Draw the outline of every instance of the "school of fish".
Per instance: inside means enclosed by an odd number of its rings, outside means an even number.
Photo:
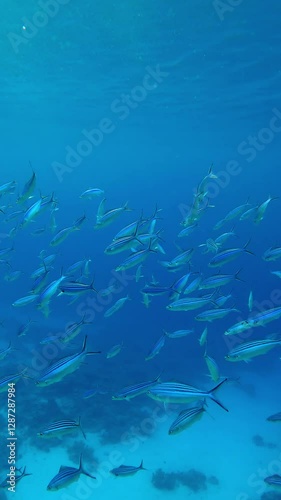
[[[137,287],[144,306],[152,308],[159,295],[165,297],[167,311],[181,314],[183,328],[172,331],[159,327],[159,334],[144,358],[144,364],[153,359],[172,342],[181,347],[181,338],[198,338],[207,372],[213,382],[207,387],[195,387],[186,380],[165,380],[165,370],[153,380],[143,380],[124,387],[112,394],[97,388],[85,391],[84,398],[89,398],[98,393],[113,400],[130,400],[141,395],[164,404],[183,405],[176,418],[171,422],[167,432],[172,435],[182,432],[200,420],[207,411],[207,403],[213,402],[226,412],[230,411],[216,395],[221,386],[228,388],[228,377],[221,375],[218,359],[210,355],[212,340],[208,335],[208,323],[216,322],[218,334],[226,339],[231,336],[233,347],[225,353],[225,361],[247,362],[281,346],[281,335],[266,331],[261,338],[254,335],[257,329],[281,318],[281,306],[257,310],[252,289],[248,290],[247,316],[236,321],[229,318],[241,318],[241,312],[235,305],[232,289],[235,283],[246,287],[239,259],[257,259],[266,264],[281,259],[281,247],[273,246],[264,249],[263,255],[255,255],[251,248],[251,239],[237,245],[237,228],[247,219],[257,226],[263,221],[272,202],[276,199],[270,196],[258,205],[252,205],[248,198],[242,205],[235,207],[216,223],[213,229],[215,236],[208,238],[197,247],[192,245],[192,234],[200,225],[200,221],[206,212],[216,207],[210,201],[209,184],[217,179],[213,165],[199,183],[190,205],[186,210],[178,231],[174,255],[166,257],[164,231],[156,226],[165,214],[156,206],[147,217],[142,212],[130,223],[120,228],[125,213],[133,214],[128,202],[116,208],[110,208],[103,189],[86,187],[80,197],[83,203],[89,203],[96,214],[92,224],[93,231],[100,231],[107,226],[119,224],[119,230],[103,250],[106,256],[116,255],[121,258],[114,271],[115,275],[133,269],[134,278],[127,287]],[[28,308],[28,321],[21,324],[17,332],[17,338],[27,335],[34,322],[31,311],[39,310],[46,325],[54,304],[58,305],[63,296],[72,304],[89,293],[102,298],[113,297],[118,287],[118,280],[113,278],[106,288],[99,288],[94,277],[91,255],[85,258],[81,249],[81,259],[60,270],[56,265],[57,254],[63,252],[63,243],[83,230],[86,214],[76,217],[68,227],[58,228],[57,221],[60,204],[54,193],[48,196],[39,195],[36,172],[32,170],[32,174],[21,190],[16,181],[7,181],[0,186],[2,232],[6,234],[4,246],[0,248],[0,260],[3,277],[9,286],[16,286],[18,279],[24,283],[27,293],[11,303],[16,316],[17,308]],[[121,353],[126,346],[123,341],[114,345],[105,353],[96,350],[88,350],[90,335],[83,332],[85,326],[91,324],[85,312],[79,320],[72,321],[61,336],[38,337],[38,346],[58,342],[70,345],[79,336],[80,347],[73,348],[72,353],[55,359],[34,379],[27,368],[10,374],[2,373],[0,379],[0,392],[6,392],[10,384],[16,384],[25,377],[42,391],[51,384],[57,384],[82,367],[87,356],[102,354],[109,360]],[[25,269],[14,269],[13,256],[18,250],[17,239],[22,230],[32,237],[49,234],[49,247],[42,248],[30,279],[25,274]],[[84,469],[81,453],[79,467],[62,466],[46,486],[49,491],[64,488],[84,474],[94,480],[95,476]],[[68,419],[55,420],[38,433],[38,437],[49,438],[66,433],[81,432],[86,439],[80,417],[70,415]],[[125,307],[129,316],[132,299],[129,289],[127,294],[114,301],[110,299],[103,315],[105,320]],[[128,476],[144,469],[142,460],[139,466],[121,464],[110,472],[116,476]],[[194,255],[207,262],[210,272],[206,275],[192,265]],[[9,339],[8,345],[0,351],[0,360],[4,359],[19,347]],[[281,477],[277,475],[265,478],[265,483],[281,487]],[[161,284],[154,278],[158,268],[166,272],[166,280]],[[29,475],[24,468],[17,469],[16,482]],[[149,276],[145,266],[153,258],[155,274]],[[280,412],[268,417],[269,422],[281,422]],[[237,270],[229,273],[227,265],[237,260]],[[229,327],[222,330],[220,320],[229,319]],[[281,271],[269,269],[276,279],[281,278]],[[0,487],[8,488],[5,479]],[[42,218],[45,224],[35,226]],[[28,360],[23,359],[22,363],[28,365]]]

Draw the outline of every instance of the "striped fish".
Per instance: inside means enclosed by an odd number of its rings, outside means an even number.
[[[104,390],[101,388],[100,390],[99,386],[94,387],[96,388],[90,389],[88,390],[83,393],[83,399],[87,399],[92,397],[96,395],[104,395],[108,393],[109,392]]]
[[[82,294],[87,291],[93,291],[97,293],[99,292],[94,288],[94,280],[89,284],[88,284],[72,281],[74,282],[68,282],[62,285],[59,285],[59,290],[58,296],[62,295],[66,295],[75,296],[79,294]]]
[[[202,346],[206,343],[207,339],[208,329],[206,326],[202,333],[199,339],[199,343],[201,347]]]
[[[29,295],[16,300],[12,304],[13,307],[20,307],[28,305],[35,301],[39,296],[38,294],[33,294],[33,293]]]
[[[265,251],[263,258],[265,261],[272,261],[276,260],[281,257],[281,247],[272,247]]]
[[[171,436],[171,434],[176,434],[184,430],[188,427],[190,426],[202,417],[204,412],[205,412],[204,404],[200,405],[202,406],[197,406],[192,408],[186,409],[180,412],[178,416],[175,420],[171,425],[168,432]]]
[[[274,475],[266,477],[264,480],[266,483],[272,486],[276,486],[281,487],[281,476],[277,474],[274,474]]]
[[[117,272],[129,269],[142,263],[148,257],[149,253],[154,252],[154,253],[157,251],[152,248],[152,243],[150,239],[149,245],[148,247],[144,249],[132,254],[123,261],[123,263],[116,267],[115,271]]]
[[[64,228],[57,233],[52,239],[50,243],[51,246],[56,246],[60,244],[73,232],[78,229],[78,228],[73,225],[73,226],[68,227]]]
[[[138,237],[137,233],[138,229],[138,225],[134,234],[129,236],[125,236],[119,239],[115,240],[109,245],[106,248],[104,252],[108,255],[113,255],[122,252],[126,250],[130,250],[134,245],[136,241],[142,245],[144,244],[142,242]]]
[[[268,323],[272,321],[274,321],[280,318],[281,316],[281,307],[275,307],[277,308],[272,308],[257,314],[250,320],[252,326],[254,327],[263,326]]]
[[[123,297],[117,300],[113,305],[113,306],[106,310],[104,317],[109,317],[123,307],[126,301],[131,300],[128,294],[126,297]]]
[[[96,219],[96,224],[93,228],[98,229],[104,227],[112,223],[116,218],[120,216],[121,213],[127,211],[131,211],[131,210],[128,206],[128,202],[126,202],[124,206],[109,210],[108,211],[101,214],[99,209]],[[104,211],[104,205],[102,205],[103,209]],[[101,204],[104,201],[102,200]]]
[[[225,285],[233,281],[233,280],[237,280],[242,281],[238,276],[241,270],[240,268],[234,275],[224,274],[217,274],[209,277],[203,280],[200,286],[200,289],[208,289],[217,288]]]
[[[281,412],[280,412],[278,413],[277,413],[268,417],[266,420],[272,422],[281,422]]]
[[[20,196],[18,197],[17,202],[18,204],[23,203],[32,197],[36,184],[36,175],[34,171],[32,169],[32,174],[30,178],[26,183]],[[31,164],[29,161],[31,168],[32,168]]]
[[[243,320],[233,325],[227,329],[224,333],[224,335],[230,335],[239,334],[252,328],[253,325],[251,320]]]
[[[85,316],[87,315],[84,315],[81,321],[77,323],[77,322],[70,325],[66,328],[66,330],[58,339],[60,342],[65,343],[69,342],[79,334],[81,330],[84,325],[91,324],[91,322],[89,322],[85,321]]]
[[[194,318],[198,321],[204,321],[211,322],[215,320],[221,319],[228,315],[229,313],[234,312],[240,312],[238,309],[234,308],[228,308],[224,309],[213,309],[207,310],[201,313]]]
[[[3,360],[8,354],[8,353],[13,351],[16,350],[12,345],[11,341],[10,340],[8,347],[0,351],[0,360]]]
[[[81,431],[86,440],[86,436],[81,426],[81,417],[79,416],[78,422],[71,420],[66,419],[53,422],[45,429],[37,434],[38,436],[43,437],[49,438],[54,437],[75,431],[78,429]]]
[[[67,486],[71,483],[79,479],[80,474],[83,474],[93,479],[97,479],[95,477],[86,472],[83,466],[82,461],[82,455],[81,453],[80,458],[79,469],[73,467],[63,466],[60,467],[59,471],[50,482],[47,487],[47,490],[57,490]]]
[[[253,293],[254,292],[250,291],[248,301],[248,307],[250,312],[252,312],[253,308],[254,299],[253,298]]]
[[[143,459],[138,467],[132,466],[120,465],[119,467],[115,468],[110,471],[113,475],[118,476],[126,476],[134,474],[140,470],[146,470],[143,466]]]
[[[226,302],[231,299],[232,299],[232,295],[230,294],[226,295],[222,295],[215,299],[215,301],[214,301],[219,308],[223,307]]]
[[[248,243],[250,242],[247,242],[243,248],[232,248],[224,250],[218,253],[213,257],[209,263],[209,267],[218,267],[223,265],[237,258],[240,254],[245,253],[253,255],[253,253],[247,249]]]
[[[24,477],[31,475],[31,473],[26,473],[26,465],[22,471],[22,468],[16,468],[16,471],[21,473],[15,476],[15,482],[17,483]],[[0,484],[0,488],[9,488],[10,486],[9,482],[8,484],[9,479],[7,476]]]
[[[218,366],[215,360],[207,354],[207,348],[205,351],[204,358],[206,363],[211,377],[214,382],[216,382],[220,379],[219,370]]]
[[[107,359],[114,357],[119,354],[123,347],[123,343],[121,344],[117,344],[110,348],[106,355]]]
[[[186,384],[171,382],[160,383],[153,386],[147,391],[147,395],[151,398],[158,401],[165,403],[186,403],[202,399],[209,398],[216,403],[226,411],[228,411],[218,399],[213,394],[221,385],[227,381],[226,378],[217,385],[212,389],[208,391],[202,390]]]
[[[144,285],[146,286],[141,290],[141,293],[148,295],[155,296],[163,295],[164,294],[172,291],[172,287],[164,286],[159,286],[151,285],[153,286],[148,285]]]
[[[171,311],[186,311],[193,310],[198,308],[203,307],[211,302],[212,302],[209,298],[207,299],[203,297],[190,297],[188,298],[180,299],[173,302],[169,304],[166,308],[167,309]]]
[[[184,337],[194,332],[194,330],[193,329],[190,329],[186,330],[179,330],[172,332],[167,332],[164,330],[166,336],[172,339],[175,339]]]
[[[231,361],[246,361],[246,362],[252,358],[260,355],[265,354],[274,347],[281,344],[281,339],[266,339],[264,340],[258,340],[247,343],[242,343],[237,347],[231,350],[225,358],[226,360]]]
[[[97,188],[90,188],[83,192],[80,196],[80,198],[89,199],[91,199],[102,195],[103,193],[104,195],[104,190]]]
[[[196,278],[186,287],[184,291],[184,295],[187,295],[192,293],[197,290],[200,286],[201,285],[202,279],[201,275]]]
[[[135,234],[137,228],[144,228],[144,226],[148,223],[149,219],[139,219],[121,229],[115,236],[113,239],[113,241],[115,241],[121,239],[121,238],[130,236]]]
[[[67,375],[73,372],[81,366],[79,365],[83,362],[86,355],[95,354],[100,353],[100,351],[96,352],[86,352],[87,335],[85,337],[84,342],[81,351],[73,355],[64,357],[53,363],[49,365],[47,369],[43,371],[40,377],[35,383],[39,386],[47,386],[51,384],[55,383],[63,379]]]
[[[242,220],[240,221],[246,220],[254,216],[255,215],[258,208],[258,206],[256,206],[249,209],[240,216],[239,220]]]
[[[180,237],[185,237],[189,235],[198,225],[199,224],[195,223],[193,224],[188,226],[182,230],[180,232],[177,236]]]
[[[163,347],[165,343],[166,339],[166,334],[164,331],[164,333],[156,342],[149,353],[145,358],[146,361],[153,359],[160,351]]]
[[[237,237],[237,236],[234,231],[234,225],[231,230],[222,234],[215,239],[215,243],[219,246],[221,246],[231,237]]]
[[[26,376],[24,375],[27,370],[27,368],[26,368],[22,370],[22,372],[11,375],[6,376],[0,379],[0,393],[3,392],[7,391],[8,385],[10,383],[16,383],[20,378]]]
[[[10,181],[0,186],[0,194],[1,198],[4,194],[13,194],[16,186],[16,181]]]
[[[113,396],[112,397],[113,400],[121,400],[125,399],[129,400],[133,398],[142,394],[147,393],[148,390],[159,382],[160,378],[160,376],[158,376],[155,380],[147,382],[140,383],[135,385],[126,387],[117,393]]]

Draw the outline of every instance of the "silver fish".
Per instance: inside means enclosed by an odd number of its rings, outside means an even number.
[[[149,353],[145,358],[146,361],[153,359],[160,351],[163,347],[165,343],[166,339],[166,333],[164,333],[156,342]]]
[[[80,198],[85,199],[92,199],[100,196],[104,194],[104,190],[97,188],[90,188],[83,192],[80,196]]]
[[[208,299],[201,297],[203,298],[197,297],[190,297],[188,298],[180,299],[169,304],[166,308],[167,309],[171,311],[186,311],[193,310],[198,308],[203,307],[211,302],[212,302],[208,297]]]
[[[111,308],[107,309],[107,310],[104,315],[104,317],[108,317],[115,313],[116,312],[121,308],[124,306],[125,302],[128,302],[126,301],[131,300],[129,296],[128,295],[125,297],[121,298],[115,302]]]
[[[248,361],[252,358],[261,355],[265,354],[277,345],[281,345],[281,339],[267,339],[263,340],[258,340],[250,342],[240,344],[240,345],[232,349],[225,358],[226,360],[231,361]]]
[[[139,395],[147,393],[148,390],[159,382],[160,376],[158,376],[155,380],[141,383],[131,386],[126,387],[121,390],[113,396],[112,397],[113,400],[125,400],[123,399],[129,400]]]
[[[59,471],[50,482],[47,487],[47,490],[57,490],[61,488],[65,487],[71,483],[78,480],[80,475],[83,474],[93,479],[97,479],[87,472],[85,470],[82,463],[82,455],[81,453],[79,467],[78,469],[73,467],[63,466],[60,467]]]
[[[81,431],[86,440],[86,436],[81,426],[81,417],[79,417],[78,422],[71,420],[66,419],[53,422],[47,427],[40,432],[37,433],[38,436],[48,438],[55,437],[76,431],[77,429]]]
[[[209,398],[216,403],[226,411],[228,411],[217,398],[213,394],[221,385],[227,381],[227,379],[224,379],[217,385],[212,389],[208,391],[202,390],[186,384],[171,382],[160,383],[153,386],[147,391],[147,395],[151,398],[158,401],[166,403],[186,403],[202,399]]]
[[[181,411],[178,416],[175,420],[171,425],[168,432],[170,435],[179,433],[180,432],[184,430],[200,419],[203,415],[205,411],[204,404],[202,404],[202,405],[187,409]]]
[[[121,465],[119,467],[115,468],[110,471],[113,475],[118,476],[126,476],[134,474],[140,470],[146,470],[143,466],[143,459],[138,467],[133,466]]]
[[[87,336],[85,336],[82,348],[80,352],[74,354],[60,359],[49,365],[49,367],[42,372],[40,377],[36,381],[37,386],[41,386],[43,387],[57,382],[63,379],[67,375],[76,371],[84,360],[85,356],[87,355],[100,353],[100,351],[96,352],[87,352],[86,350]]]
[[[205,311],[196,316],[195,319],[198,321],[206,321],[210,322],[223,318],[227,315],[232,312],[241,312],[237,309],[233,308],[229,308],[225,309],[213,309]]]
[[[123,343],[121,344],[117,344],[110,348],[106,355],[107,359],[114,357],[120,353],[123,347]]]
[[[166,336],[169,338],[174,339],[181,338],[193,333],[194,331],[193,329],[190,329],[186,330],[177,330],[172,332],[168,332],[164,331]]]

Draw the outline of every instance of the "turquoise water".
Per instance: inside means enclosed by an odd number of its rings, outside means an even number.
[[[248,0],[153,2],[52,0],[23,2],[6,5],[1,17],[1,147],[0,250],[11,249],[1,256],[1,349],[14,348],[1,361],[1,378],[24,372],[16,384],[15,408],[16,430],[16,467],[30,474],[16,483],[15,499],[31,500],[55,495],[60,500],[103,499],[197,499],[264,500],[281,498],[281,488],[274,489],[263,481],[266,477],[281,473],[280,423],[267,422],[266,418],[281,411],[279,346],[247,363],[226,361],[227,352],[244,342],[279,339],[280,319],[229,337],[223,333],[234,324],[249,317],[249,293],[253,296],[252,314],[281,306],[280,278],[270,271],[280,271],[280,261],[263,260],[265,250],[280,245],[280,184],[279,163],[281,128],[279,3],[275,0],[265,4]],[[181,410],[200,405],[204,397],[178,405],[151,399],[146,392],[128,402],[111,399],[123,388],[158,378],[163,382],[182,382],[209,392],[224,376],[229,379],[217,393],[228,413],[208,398],[203,418],[178,434],[168,435],[169,428]],[[244,281],[233,279],[219,289],[195,289],[190,295],[178,294],[177,298],[199,297],[215,291],[204,308],[181,312],[168,311],[170,290],[152,298],[147,308],[141,290],[156,280],[161,287],[173,287],[180,277],[191,272],[188,284],[201,274],[203,279],[218,273],[236,275]],[[50,365],[67,356],[80,353],[87,334],[87,351],[102,351],[96,355],[83,356],[66,376],[45,387],[37,383]],[[61,466],[78,467],[81,452],[85,469],[97,480],[81,475],[79,480],[51,493],[46,488]],[[1,482],[9,471],[7,388],[4,384],[1,395]],[[277,198],[269,202],[261,223],[253,222],[258,212],[248,219],[232,218],[217,230],[212,228],[235,207],[248,203],[245,209],[259,206],[270,197]],[[104,252],[120,229],[139,219],[135,237],[124,252],[109,256]],[[52,422],[68,418],[77,422],[79,415],[86,440],[79,428],[71,434],[45,439],[37,435]],[[33,274],[51,253],[55,256],[40,292],[31,304],[21,307],[12,304],[34,291]],[[217,320],[208,323],[194,319],[199,314],[215,307],[219,295],[232,295],[222,307],[238,309]],[[207,178],[193,223],[198,224],[188,237],[178,237],[211,164],[214,177]],[[136,278],[137,265],[123,272],[115,269],[129,257],[131,250],[146,250],[138,282]],[[128,206],[111,223],[97,229],[97,211],[103,198],[107,198],[103,211]],[[235,260],[214,268],[207,265],[221,251],[232,247],[242,249]],[[47,285],[65,275],[69,267],[84,259],[84,265],[59,284],[48,302],[42,296]],[[147,361],[150,351],[165,331],[172,332],[186,328],[193,331],[179,339],[165,338],[159,353]],[[57,296],[67,281],[76,281],[96,288],[71,296]],[[164,264],[189,248],[194,250],[190,263],[169,270]],[[116,477],[109,471],[123,464],[138,467],[143,459],[145,469],[127,477]],[[75,227],[75,220],[87,216],[59,245],[49,245],[60,229]],[[221,378],[212,380],[204,356],[206,345],[208,355],[215,359]],[[56,337],[65,336],[68,327],[85,319],[71,341],[62,343]],[[37,179],[25,201],[18,201],[34,171]],[[26,210],[35,203],[48,203],[42,212],[29,217]],[[119,300],[128,296],[122,307],[108,318],[104,313]],[[213,243],[222,232],[235,232],[220,248]],[[100,188],[104,193],[91,199],[80,196],[89,188]],[[149,246],[149,234],[141,244],[137,240],[148,231],[161,237]],[[208,329],[207,343],[201,347],[198,341],[206,325]],[[116,345],[121,345],[118,355],[107,359],[107,352]],[[0,498],[9,498],[14,492],[1,489]],[[115,285],[107,295],[102,290]],[[3,184],[15,181],[5,190]],[[26,325],[24,336],[18,333]],[[150,219],[144,227],[141,220]]]

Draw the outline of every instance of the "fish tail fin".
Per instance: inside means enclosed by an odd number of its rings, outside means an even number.
[[[213,393],[223,384],[227,381],[227,377],[220,382],[212,389],[209,391],[208,392],[209,397],[217,404],[226,411],[228,412],[229,410],[215,397]]]
[[[217,398],[212,395],[210,395],[210,396],[212,400],[213,401],[223,409],[227,412],[229,412],[229,411]]]
[[[20,477],[25,477],[33,474],[31,473],[27,473],[26,471],[26,467],[25,465],[22,472],[22,476]]]
[[[126,211],[131,211],[134,209],[129,208],[128,203],[129,205],[129,201],[127,201],[124,205],[123,209]]]
[[[93,479],[97,479],[95,478],[97,477],[93,476],[87,472],[84,468],[82,460],[82,452],[80,455],[79,472]]]
[[[247,248],[251,241],[251,239],[250,237],[246,243],[243,248],[245,252],[250,254],[252,255],[256,255],[251,251],[247,249],[249,248]]]
[[[26,373],[27,373],[29,369],[28,365],[27,367],[26,365],[20,373],[20,376],[26,379],[34,380],[34,378],[27,375]]]
[[[86,436],[84,431],[81,425],[81,416],[79,416],[78,421],[78,425],[82,433],[85,440],[86,440]],[[80,460],[80,465],[81,463],[82,455],[81,453]]]
[[[162,237],[158,236],[165,230],[162,228],[160,228],[155,234],[157,237],[157,239],[162,240],[160,241],[165,242],[165,241]]]
[[[208,390],[208,394],[212,394],[214,392],[223,384],[227,381],[227,378],[225,378],[217,384],[214,388],[209,391]]]
[[[156,202],[155,210],[150,219],[151,220],[156,219],[158,220],[162,218],[158,216],[158,213],[163,210],[161,208],[159,209],[157,204]]]
[[[234,275],[234,279],[242,282],[245,282],[245,280],[242,280],[239,276],[239,275],[242,270],[242,268],[240,268]]]
[[[212,179],[216,179],[218,178],[217,175],[214,174],[213,169],[213,162],[210,167],[208,172],[208,176]]]
[[[86,352],[87,342],[87,335],[85,335],[84,339],[81,353],[82,353]]]
[[[91,320],[90,322],[85,320],[85,319],[87,315],[87,314],[86,312],[83,316],[81,323],[84,325],[85,323],[85,325],[88,324],[92,324]]]
[[[147,249],[148,253],[149,252],[157,253],[157,250],[151,248],[152,243],[154,240],[155,239],[150,239],[148,248]]]
[[[162,375],[164,370],[161,370],[161,371],[155,379],[154,382],[156,383],[160,382],[161,378]]]
[[[143,470],[147,470],[147,469],[143,467],[143,461],[142,459],[139,467],[139,469]]]
[[[207,355],[207,338],[205,344],[205,348],[204,357],[208,356]]]
[[[83,470],[82,456],[82,452],[80,455],[79,462],[79,471],[83,472],[84,468]],[[79,423],[80,421],[80,416],[79,418]]]
[[[90,288],[96,293],[100,293],[98,291],[94,286],[94,280],[91,284]]]

